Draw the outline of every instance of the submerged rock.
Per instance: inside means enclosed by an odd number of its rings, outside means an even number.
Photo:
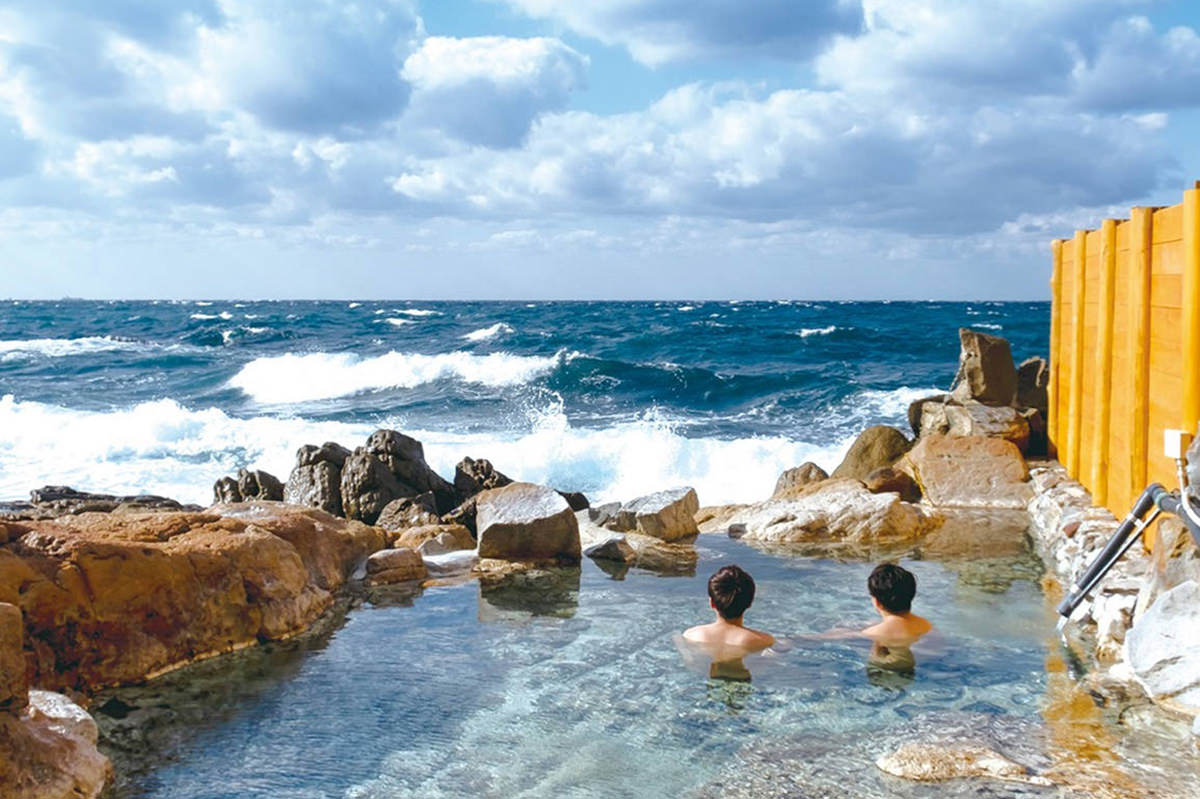
[[[10,541],[0,548],[0,601],[19,605],[24,615],[32,684],[85,691],[140,680],[200,658],[262,641],[282,639],[305,629],[331,605],[334,593],[367,555],[386,545],[382,530],[330,516],[320,510],[270,503],[213,506],[208,512],[85,514],[46,521],[7,523]]]
[[[876,469],[893,465],[899,459],[912,447],[912,442],[897,428],[881,425],[876,425],[866,429],[855,439],[845,457],[832,474],[831,478],[850,478],[864,480],[868,474]]]
[[[367,584],[373,586],[424,579],[428,573],[420,553],[407,547],[380,550],[370,555],[366,562]]]
[[[0,794],[7,799],[97,799],[112,773],[111,762],[97,749],[98,731],[95,722],[87,712],[63,695],[41,690],[29,692],[29,705],[18,714],[0,712]]]
[[[952,393],[959,401],[974,400],[987,405],[1003,406],[1012,405],[1017,395],[1017,374],[1009,343],[1006,339],[961,327],[959,331],[961,347],[957,383]]]
[[[636,531],[641,534],[668,541],[673,541],[695,535],[699,532],[695,517],[699,507],[698,498],[693,488],[684,487],[661,491],[635,499],[623,504],[605,526],[620,531]]]
[[[912,475],[926,500],[936,506],[961,507],[1025,508],[1033,495],[1029,480],[1029,470],[1023,457],[1015,445],[1003,439],[974,436],[954,436],[932,435],[920,439],[898,467]]]
[[[581,544],[576,516],[562,496],[552,489],[528,483],[513,483],[507,486],[482,492],[476,498],[476,521],[479,557],[515,561],[527,561],[557,558],[578,563],[581,556]]]
[[[872,494],[859,480],[831,478],[790,499],[769,501],[748,506],[734,515],[728,525],[744,528],[743,537],[748,540],[778,543],[824,544],[836,547],[849,544],[867,546],[879,543],[891,543],[915,540],[941,524],[940,516],[928,513],[919,506],[904,502],[894,493]]]
[[[788,497],[811,484],[828,479],[829,475],[824,469],[812,462],[805,462],[799,466],[788,469],[781,473],[777,481],[772,495],[772,499],[780,499]]]
[[[1026,767],[987,747],[973,744],[925,743],[911,743],[877,759],[876,764],[879,769],[894,776],[917,781],[940,781],[970,777],[981,777],[1020,782],[1034,785],[1049,786],[1054,783],[1044,777],[1030,774]]]
[[[1124,644],[1125,656],[1138,682],[1155,702],[1171,710],[1194,716],[1200,715],[1200,583],[1190,580],[1163,593],[1136,622],[1126,635]]]

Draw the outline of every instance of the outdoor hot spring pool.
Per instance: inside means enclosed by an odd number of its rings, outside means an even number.
[[[799,636],[873,618],[864,583],[872,565],[765,552],[719,535],[698,539],[700,560],[694,575],[664,576],[635,569],[615,579],[586,558],[580,569],[521,577],[493,589],[472,582],[428,588],[418,594],[392,588],[368,594],[349,613],[338,613],[306,638],[214,659],[151,683],[103,695],[92,708],[118,775],[107,797],[350,797],[548,797],[1058,795],[1055,791],[978,779],[927,787],[885,776],[874,767],[875,758],[916,737],[985,736],[1025,764],[1041,769],[1071,757],[1106,766],[1104,751],[1163,750],[1124,735],[1120,719],[1074,700],[1053,633],[1053,614],[1040,589],[1041,564],[1030,555],[996,561],[938,562],[904,559],[920,583],[915,610],[935,621],[936,632],[914,647],[915,669],[908,675],[868,667],[869,644],[855,640],[805,641]],[[754,575],[759,591],[747,623],[792,639],[777,653],[748,661],[750,682],[715,679],[684,666],[672,634],[710,618],[704,583],[714,568],[735,561]],[[1108,762],[1119,776],[1133,767]]]

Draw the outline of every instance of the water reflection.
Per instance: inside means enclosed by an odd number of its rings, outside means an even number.
[[[479,585],[478,618],[480,622],[509,621],[540,617],[572,618],[577,610],[581,576],[580,567],[563,568],[540,568],[481,579]]]

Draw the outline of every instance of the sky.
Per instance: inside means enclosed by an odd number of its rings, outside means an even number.
[[[1046,299],[1050,241],[1139,205],[1175,204],[1200,172],[1200,3],[1131,0],[207,0],[0,0],[0,298],[754,299]]]

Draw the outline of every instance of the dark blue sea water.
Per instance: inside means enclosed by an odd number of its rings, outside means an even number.
[[[461,456],[486,457],[511,476],[587,492],[594,498],[625,498],[670,485],[693,484],[705,503],[755,499],[769,493],[780,470],[810,459],[832,468],[856,432],[872,422],[902,424],[910,400],[948,385],[955,371],[960,325],[1008,337],[1018,359],[1048,351],[1048,303],[610,302],[467,303],[382,301],[340,302],[0,302],[0,499],[19,498],[41,483],[64,483],[91,490],[159,493],[201,503],[210,500],[212,480],[241,466],[259,466],[286,478],[298,445],[332,439],[354,446],[379,425],[398,428],[423,440],[430,464],[447,476]]]

